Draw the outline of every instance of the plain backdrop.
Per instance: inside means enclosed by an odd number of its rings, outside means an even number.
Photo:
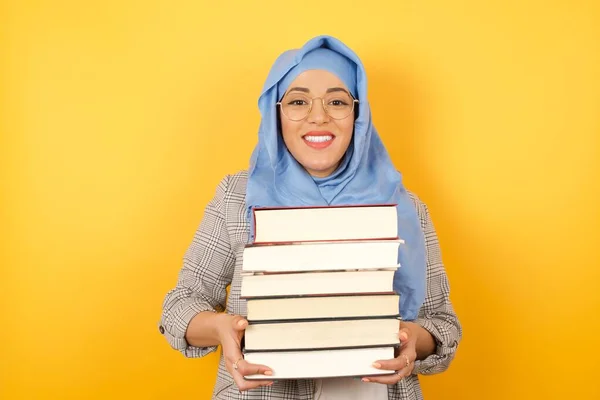
[[[34,1],[4,0],[0,6],[0,182],[1,254],[0,399],[209,399],[216,373],[216,353],[201,360],[189,360],[170,348],[157,329],[164,294],[175,285],[183,255],[222,176],[247,168],[260,118],[256,101],[273,60],[284,50],[298,47],[317,34],[336,35],[358,53],[367,68],[373,120],[406,184],[427,204],[438,232],[451,287],[451,297],[464,328],[464,337],[452,366],[445,374],[421,378],[426,399],[600,399],[596,345],[600,327],[600,261],[599,257],[600,195],[600,4],[596,1],[478,1],[472,0],[304,2],[274,1]]]

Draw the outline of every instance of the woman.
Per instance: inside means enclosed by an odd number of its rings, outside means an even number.
[[[177,286],[166,295],[159,329],[173,347],[189,357],[201,357],[223,346],[213,399],[416,399],[422,398],[417,374],[430,374],[444,371],[451,361],[461,337],[461,327],[450,303],[447,278],[441,260],[437,237],[425,205],[414,195],[406,191],[372,123],[366,92],[366,76],[360,59],[340,41],[328,36],[319,36],[309,41],[300,49],[285,52],[275,61],[258,102],[262,116],[258,144],[251,158],[250,169],[224,178],[206,209],[205,216],[186,255]],[[245,245],[251,241],[251,208],[261,206],[287,206],[397,203],[399,236],[406,241],[399,254],[400,267],[394,278],[394,288],[400,295],[400,340],[402,344],[398,356],[390,360],[373,360],[375,367],[398,372],[376,377],[278,381],[246,381],[242,376],[256,373],[271,374],[268,366],[250,364],[243,359],[239,345],[246,326],[246,304],[240,297],[242,256]],[[226,288],[231,285],[227,300]]]

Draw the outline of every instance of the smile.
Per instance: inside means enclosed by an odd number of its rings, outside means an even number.
[[[320,143],[327,142],[333,140],[333,136],[330,135],[326,136],[312,136],[306,135],[308,136],[304,136],[304,140],[314,143]]]
[[[310,147],[317,150],[325,149],[331,145],[335,138],[335,136],[330,132],[324,131],[326,132],[310,132],[303,136],[302,138],[305,144]]]

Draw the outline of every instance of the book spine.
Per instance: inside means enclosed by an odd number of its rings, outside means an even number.
[[[371,348],[392,347],[397,348],[401,347],[399,343],[390,343],[388,344],[379,344],[369,345],[349,346],[329,347],[309,348],[296,348],[274,349],[249,349],[245,347],[242,349],[242,353],[245,354],[261,352],[296,352],[315,351],[338,350],[360,349]]]
[[[297,298],[315,297],[346,296],[354,296],[377,295],[388,295],[397,294],[393,291],[387,291],[383,292],[365,292],[337,293],[315,294],[309,294],[287,295],[275,295],[257,296],[253,296],[241,295],[240,299],[248,300],[257,299],[255,300],[264,299],[274,299]]]
[[[397,203],[374,203],[372,204],[353,204],[337,205],[305,206],[288,206],[260,207],[254,208],[258,211],[281,210],[311,209],[337,208],[354,208],[377,207],[397,207]]]
[[[250,245],[258,247],[260,246],[277,245],[288,245],[308,243],[332,243],[366,241],[396,241],[401,239],[397,235],[391,237],[369,238],[361,238],[339,239],[331,239],[323,240],[325,239],[313,240],[285,241],[255,241]],[[254,229],[256,235],[256,223]]]
[[[263,320],[247,320],[249,325],[272,324],[287,323],[310,322],[320,322],[339,321],[362,320],[392,319],[396,319],[400,320],[402,318],[398,313],[393,315],[373,315],[349,317],[329,317],[305,318],[285,319]]]

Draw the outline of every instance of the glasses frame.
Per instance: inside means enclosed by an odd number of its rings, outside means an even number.
[[[349,113],[349,114],[341,118],[335,118],[329,113],[323,97],[315,97],[310,99],[309,108],[307,114],[303,118],[299,119],[293,119],[288,116],[283,110],[283,106],[281,101],[277,102],[275,106],[279,106],[282,113],[285,117],[292,121],[298,122],[308,118],[308,117],[312,111],[313,104],[315,99],[320,99],[323,107],[324,112],[331,118],[335,120],[343,120],[349,116],[353,113],[355,108],[355,104],[359,104],[359,100],[354,98],[352,94],[348,93],[353,100],[352,104],[352,108]],[[283,95],[282,101],[286,97],[287,93]]]

